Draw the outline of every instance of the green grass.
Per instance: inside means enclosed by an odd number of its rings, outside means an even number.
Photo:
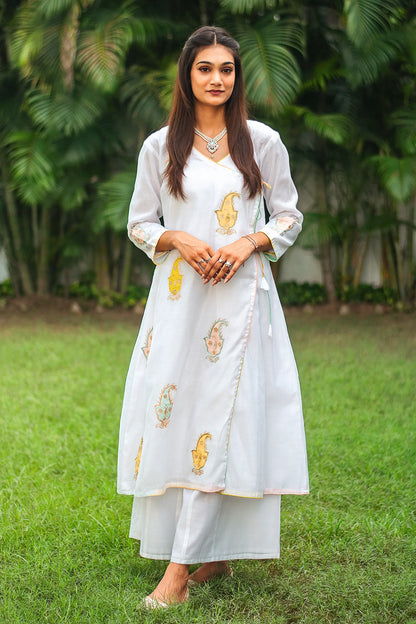
[[[0,464],[1,520],[0,529],[0,622],[9,624],[56,623],[125,624],[131,622],[177,623],[370,624],[416,624],[416,478],[415,414],[416,324],[414,316],[321,317],[290,313],[288,322],[302,381],[312,490],[309,497],[284,497],[282,508],[281,560],[276,561],[234,562],[235,576],[193,590],[190,603],[164,612],[133,612],[139,599],[151,591],[163,573],[165,563],[140,559],[136,542],[127,539],[132,499],[115,494],[118,423],[125,375],[137,328],[134,322],[125,316],[67,318],[27,321],[0,318],[0,415],[1,433]]]

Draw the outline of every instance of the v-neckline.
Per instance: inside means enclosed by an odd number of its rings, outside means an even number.
[[[222,162],[223,161],[230,156],[230,153],[227,154],[222,158],[218,161],[216,161],[213,159],[206,156],[199,150],[194,146],[192,146],[192,149],[196,151],[200,156],[209,162],[211,162],[215,164],[221,164]]]

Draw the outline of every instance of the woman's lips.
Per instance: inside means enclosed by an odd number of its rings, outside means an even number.
[[[223,91],[221,90],[210,90],[209,93],[213,95],[219,95],[223,93]]]

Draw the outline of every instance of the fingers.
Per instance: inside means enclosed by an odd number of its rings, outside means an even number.
[[[238,258],[230,257],[228,254],[228,258],[223,257],[220,250],[218,250],[207,264],[204,279],[205,284],[212,280],[212,285],[214,285],[221,281],[228,282],[238,269],[242,263]]]
[[[207,245],[202,248],[197,250],[194,250],[192,256],[188,262],[201,277],[205,277],[204,276],[206,272],[206,268],[210,262],[212,257],[215,253],[213,249]]]

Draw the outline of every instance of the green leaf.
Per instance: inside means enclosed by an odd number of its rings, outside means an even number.
[[[352,134],[354,129],[351,119],[345,115],[339,113],[317,114],[304,107],[292,106],[290,109],[297,117],[302,118],[307,129],[315,133],[322,138],[326,139],[338,145],[342,145],[346,143]]]
[[[262,11],[266,9],[271,9],[275,8],[276,4],[276,0],[220,0],[220,4],[225,10],[229,11],[233,14],[244,14],[251,13],[255,11]]]
[[[386,189],[395,200],[401,202],[406,202],[410,200],[416,192],[416,157],[400,158],[380,155],[372,158],[371,162],[375,163],[383,184]]]
[[[126,228],[128,210],[134,186],[136,170],[135,166],[131,165],[127,170],[117,173],[109,180],[99,185],[98,192],[98,196],[100,209],[95,222],[98,231],[109,226],[115,231],[120,232],[124,232]]]
[[[416,155],[416,107],[413,103],[406,108],[400,109],[391,115],[390,120],[393,127],[396,128],[396,135],[399,146],[406,155]]]
[[[37,205],[46,200],[48,196],[56,187],[54,156],[51,152],[49,143],[41,136],[33,132],[14,132],[7,139],[7,146],[11,172],[16,189],[23,201],[29,205]]]
[[[72,93],[60,92],[50,94],[36,90],[30,91],[27,96],[26,103],[27,112],[36,124],[53,132],[61,132],[67,136],[83,130],[95,122],[102,115],[103,105],[103,96],[95,91],[81,86]]]
[[[283,44],[288,45],[289,38],[293,47],[302,48],[302,40],[300,34],[295,38],[294,29],[289,37],[289,29],[280,28],[276,23],[267,23],[253,27],[241,24],[237,25],[235,29],[237,38],[240,42],[242,53],[242,60],[246,83],[246,90],[248,98],[253,104],[265,109],[272,114],[276,113],[284,106],[291,102],[295,96],[300,86],[300,71],[295,57]]]
[[[130,22],[131,16],[127,13],[115,13],[106,15],[93,29],[82,33],[80,37],[77,59],[77,66],[84,75],[97,87],[105,91],[111,92],[116,88],[123,73],[126,52],[133,38]]]
[[[393,0],[344,0],[344,12],[346,20],[346,27],[347,33],[352,42],[359,47],[366,44],[367,40],[380,32],[384,32],[390,28],[390,19],[397,7],[397,3]]]

